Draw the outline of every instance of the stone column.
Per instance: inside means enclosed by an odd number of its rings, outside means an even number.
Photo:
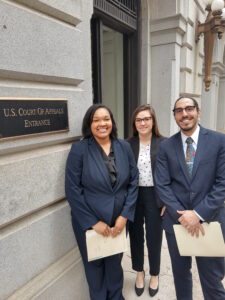
[[[177,130],[177,127],[174,121],[172,110],[175,99],[179,97],[180,89],[180,61],[182,40],[186,27],[186,22],[182,15],[177,15],[151,21],[151,102],[156,110],[160,129],[163,135],[169,136]]]
[[[217,130],[221,132],[225,133],[225,117],[224,119],[225,113],[225,65],[223,65],[223,73],[220,78],[219,89],[218,101],[217,120]]]
[[[150,26],[151,48],[151,102],[156,110],[159,121],[159,127],[164,135],[169,136],[175,133],[178,129],[173,116],[172,110],[176,99],[180,96],[191,96],[199,100],[201,95],[202,76],[202,60],[203,56],[202,51],[202,41],[196,45],[195,40],[195,35],[196,19],[203,21],[205,12],[201,2],[196,0],[184,1],[178,1],[170,0],[166,2],[162,0],[151,0],[151,19]]]
[[[223,62],[225,38],[224,35],[221,41],[216,38],[213,53],[213,59],[211,75],[211,82],[210,89],[207,93],[205,90],[204,81],[202,88],[202,100],[201,111],[202,109],[201,118],[201,124],[204,126],[213,130],[218,130],[216,129],[222,130],[224,127],[223,122],[224,116],[223,112],[224,104],[224,80],[221,78],[224,74],[225,70],[225,66]]]
[[[219,63],[214,63],[212,66],[210,91],[206,92],[204,88],[204,82],[203,85],[202,97],[201,114],[201,124],[205,127],[210,129],[215,130],[217,129],[217,125],[218,103],[219,90],[220,82],[220,77],[224,70],[224,67]]]

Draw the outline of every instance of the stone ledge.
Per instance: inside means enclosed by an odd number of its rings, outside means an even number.
[[[72,2],[70,0],[71,4],[69,5],[63,5],[63,1],[43,0],[15,0],[16,2],[24,5],[28,7],[55,18],[73,25],[75,25],[75,26],[81,22],[81,8],[82,4],[80,0],[76,0]]]
[[[181,46],[183,43],[183,37],[186,32],[187,28],[187,22],[185,18],[180,14],[178,14],[171,17],[153,20],[150,24],[150,29],[151,33],[150,35],[151,41],[151,45],[152,47],[160,45],[164,45],[174,43],[176,43]]]
[[[59,77],[58,82],[65,82],[77,84],[84,79],[83,69],[84,67],[84,54],[86,42],[83,40],[82,31],[77,28],[68,25],[40,14],[33,10],[29,10],[22,7],[19,8],[15,5],[10,4],[10,2],[0,2],[0,9],[1,13],[4,17],[1,24],[1,43],[5,45],[2,49],[0,59],[1,72],[8,72],[10,77],[13,71],[22,76],[27,80],[29,75],[34,80],[43,81],[47,80],[47,82],[51,81],[56,82]]]
[[[26,81],[28,85],[30,83],[28,82],[33,82],[37,84],[41,83],[44,84],[52,84],[69,85],[73,85],[71,86],[77,87],[84,81],[83,76],[81,73],[79,79],[75,78],[67,77],[64,77],[47,75],[31,73],[21,72],[16,71],[12,70],[6,70],[0,69],[0,79],[7,80],[11,80]]]
[[[24,286],[9,297],[7,300],[26,300],[35,299],[39,296],[52,285],[73,268],[81,262],[81,258],[80,253],[77,246],[76,248],[72,250],[55,263],[41,273],[30,281]]]
[[[164,18],[158,19],[151,21],[150,26],[151,33],[155,32],[162,31],[170,29],[175,29],[182,34],[184,34],[186,31],[187,22],[185,18],[180,14],[178,14],[171,17]]]

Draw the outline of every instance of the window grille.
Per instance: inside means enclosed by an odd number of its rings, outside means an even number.
[[[136,30],[137,28],[137,1],[139,0],[94,0],[94,8],[95,8],[116,19],[132,28]]]

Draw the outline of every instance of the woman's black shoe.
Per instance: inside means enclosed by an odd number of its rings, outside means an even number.
[[[157,293],[159,289],[159,283],[158,281],[158,285],[157,289],[151,289],[153,288],[149,287],[149,293],[150,297],[154,297]]]
[[[144,291],[144,287],[142,288],[137,288],[135,283],[135,291],[137,296],[141,296]]]
[[[136,286],[136,282],[135,285],[135,291],[137,296],[141,296],[142,295],[144,291],[145,284],[144,282],[144,287],[143,288],[139,288]],[[144,273],[144,281],[145,279],[145,271],[143,271]]]

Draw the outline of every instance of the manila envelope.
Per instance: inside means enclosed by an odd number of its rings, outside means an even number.
[[[193,236],[181,225],[173,225],[176,239],[179,251],[181,256],[195,256],[218,257],[225,257],[225,245],[223,236],[221,226],[218,222],[213,222],[209,223],[202,223],[205,231],[205,235],[203,236],[200,231],[199,237]]]
[[[115,237],[110,237],[112,236],[105,237],[97,233],[93,230],[87,230],[86,233],[86,243],[87,247],[88,261],[90,261],[102,258],[127,251],[128,247],[127,245],[126,228],[124,228],[122,232],[118,235]]]

